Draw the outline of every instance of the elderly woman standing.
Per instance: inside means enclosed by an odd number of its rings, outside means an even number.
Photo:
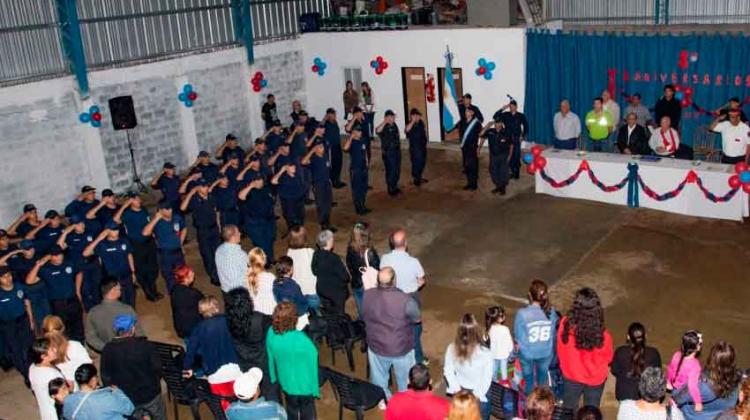
[[[340,257],[333,252],[334,246],[334,234],[329,230],[324,230],[319,233],[317,240],[318,249],[315,251],[312,262],[312,269],[313,273],[317,278],[317,292],[320,297],[326,312],[333,314],[343,314],[345,311],[345,303],[349,295],[349,290],[348,285],[350,277],[346,267]]]

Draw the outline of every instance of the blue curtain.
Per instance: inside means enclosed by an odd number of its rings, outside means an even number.
[[[603,90],[614,86],[613,93],[623,115],[627,104],[625,96],[640,92],[642,103],[651,109],[662,95],[664,85],[670,83],[692,89],[692,104],[683,109],[681,136],[684,143],[692,145],[695,128],[710,123],[713,117],[702,111],[714,110],[725,104],[730,97],[739,97],[746,112],[750,93],[750,38],[743,35],[642,35],[615,33],[551,33],[546,30],[530,30],[527,35],[526,90],[525,111],[530,123],[530,140],[550,144],[554,137],[552,121],[555,112],[559,111],[559,100],[569,99],[572,109],[583,121],[586,113],[592,108],[593,98],[599,96]]]

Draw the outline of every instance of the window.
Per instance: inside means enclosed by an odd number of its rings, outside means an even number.
[[[362,79],[362,71],[360,67],[344,67],[344,78],[343,85],[344,87],[347,81],[352,81],[355,90],[359,90],[359,86],[361,85]]]

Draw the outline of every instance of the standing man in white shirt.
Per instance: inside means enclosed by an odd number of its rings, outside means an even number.
[[[581,133],[581,125],[579,117],[570,110],[570,105],[569,100],[565,99],[560,102],[560,111],[555,114],[553,118],[553,125],[555,134],[555,138],[553,144],[556,149],[575,150]]]
[[[389,245],[392,250],[381,257],[380,268],[391,267],[395,271],[396,277],[396,287],[409,295],[417,302],[421,310],[421,303],[419,291],[426,283],[424,270],[418,259],[410,255],[407,250],[407,245],[406,230],[400,229],[389,235]],[[423,363],[426,365],[430,362],[424,355],[421,342],[422,326],[422,322],[415,324],[415,355],[416,363]]]
[[[233,225],[225,225],[222,230],[222,238],[223,242],[217,249],[215,255],[215,260],[221,289],[224,294],[235,288],[242,287],[247,287],[246,273],[248,266],[248,253],[243,250],[240,244],[241,239],[241,235],[237,226]]]
[[[722,142],[722,153],[721,162],[727,164],[735,164],[741,162],[747,162],[750,158],[750,126],[741,121],[741,115],[740,110],[734,109],[725,114],[719,116],[710,126],[710,130],[721,134]],[[729,116],[729,121],[726,121],[727,115]]]

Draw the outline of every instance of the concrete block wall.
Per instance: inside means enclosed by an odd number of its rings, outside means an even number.
[[[267,93],[274,93],[277,105],[277,110],[280,120],[286,125],[291,123],[290,115],[292,110],[291,105],[293,100],[300,100],[304,109],[307,105],[307,98],[305,88],[305,71],[309,71],[311,65],[305,65],[302,50],[295,50],[256,58],[255,67],[264,73],[265,78],[269,80],[269,86],[259,94],[260,105],[265,102]],[[315,115],[319,120],[322,116]]]

